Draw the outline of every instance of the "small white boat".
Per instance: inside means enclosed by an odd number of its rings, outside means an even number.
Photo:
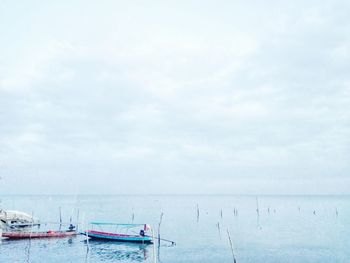
[[[39,219],[28,214],[24,212],[12,210],[6,210],[0,209],[0,228],[12,228],[27,227],[40,225],[40,223]]]

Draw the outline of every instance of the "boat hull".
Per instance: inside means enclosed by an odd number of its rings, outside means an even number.
[[[76,236],[77,235],[76,231],[48,231],[46,232],[6,232],[2,233],[2,237],[9,239],[24,239],[43,238],[60,238]]]
[[[121,242],[125,242],[144,243],[152,243],[152,238],[148,236],[135,235],[117,234],[113,233],[96,231],[92,230],[90,230],[85,233],[89,238],[97,240]]]

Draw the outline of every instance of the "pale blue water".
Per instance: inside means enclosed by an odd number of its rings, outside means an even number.
[[[79,209],[81,218],[85,221],[98,220],[126,223],[131,222],[133,211],[135,215],[134,223],[149,223],[156,228],[162,210],[164,214],[161,230],[162,237],[176,241],[176,247],[163,242],[160,248],[156,248],[157,262],[171,263],[184,262],[198,262],[202,263],[217,262],[233,262],[226,230],[229,229],[233,243],[235,255],[238,263],[253,262],[257,263],[282,262],[305,263],[310,262],[339,262],[346,263],[350,262],[350,196],[258,196],[260,216],[257,217],[255,196],[1,196],[2,208],[21,210],[32,213],[43,221],[58,221],[59,216],[58,207],[62,207],[63,221],[68,221],[73,209]],[[82,236],[69,239],[7,241],[3,240],[0,246],[0,262],[43,262],[47,263],[66,262],[154,262],[153,245],[145,246],[130,244],[89,242],[90,249],[87,253],[87,245]],[[198,222],[196,207],[198,203],[200,214]],[[233,214],[235,207],[238,211],[238,217]],[[219,222],[220,232],[217,226]],[[221,219],[221,208],[223,215]]]

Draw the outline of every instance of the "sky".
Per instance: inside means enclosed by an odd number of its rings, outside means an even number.
[[[232,0],[204,1],[183,0],[171,1],[115,1],[111,0],[23,1],[0,0],[0,188],[2,193],[11,194],[294,194],[350,194],[350,2],[345,0],[323,1]]]

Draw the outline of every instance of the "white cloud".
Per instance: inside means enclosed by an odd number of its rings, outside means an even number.
[[[60,185],[60,179],[72,176],[83,189],[94,191],[91,181],[96,180],[118,182],[125,186],[135,181],[149,178],[165,192],[189,192],[199,185],[208,192],[216,193],[233,191],[244,192],[273,192],[280,187],[290,192],[308,192],[314,179],[327,184],[331,175],[348,181],[350,99],[347,51],[349,40],[346,34],[350,21],[344,10],[345,1],[325,2],[253,3],[223,1],[214,5],[205,1],[199,7],[191,2],[175,2],[170,7],[161,2],[154,2],[153,7],[108,1],[102,5],[79,3],[62,14],[69,2],[45,4],[40,9],[33,5],[18,18],[11,10],[11,3],[7,3],[0,15],[5,22],[12,23],[11,31],[4,23],[0,23],[0,30],[5,38],[12,38],[0,44],[3,59],[0,63],[0,125],[1,144],[0,159],[6,160],[6,169],[0,173],[9,192],[17,192],[6,180],[22,179],[24,173],[30,178],[43,180],[49,177],[48,184]],[[29,21],[31,25],[26,34],[23,26]],[[338,180],[328,190],[335,193]],[[40,186],[33,185],[33,191],[41,191]],[[300,187],[304,179],[306,187]]]

